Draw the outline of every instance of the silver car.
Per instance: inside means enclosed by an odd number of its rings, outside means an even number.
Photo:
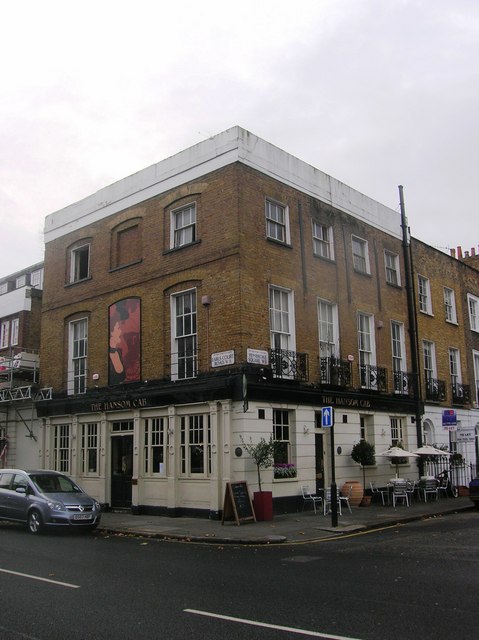
[[[101,505],[93,498],[84,493],[82,489],[67,476],[56,471],[42,470],[27,471],[16,469],[0,469],[0,520],[6,520],[24,523],[32,534],[40,533],[46,527],[52,528],[64,526],[92,530],[99,524],[101,516]]]

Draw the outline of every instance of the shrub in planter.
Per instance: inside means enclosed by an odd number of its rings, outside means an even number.
[[[351,456],[355,462],[361,463],[363,474],[363,484],[364,492],[366,489],[366,484],[365,479],[366,471],[365,467],[375,465],[375,446],[365,440],[361,440],[354,445],[352,449]]]
[[[251,457],[257,468],[259,491],[262,492],[261,481],[261,475],[260,470],[273,466],[275,446],[272,436],[270,436],[269,442],[262,437],[257,444],[250,443],[248,444],[244,442],[242,438],[241,438],[244,448]]]

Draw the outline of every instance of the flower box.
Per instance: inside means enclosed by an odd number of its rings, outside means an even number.
[[[290,463],[275,463],[273,466],[274,479],[288,479],[297,477],[297,469],[295,465]]]

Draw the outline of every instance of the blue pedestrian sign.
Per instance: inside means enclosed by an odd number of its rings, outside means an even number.
[[[321,426],[324,428],[331,428],[334,424],[334,408],[330,406],[321,408]]]

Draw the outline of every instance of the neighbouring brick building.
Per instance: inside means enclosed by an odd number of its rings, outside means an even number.
[[[430,444],[447,446],[450,451],[460,453],[467,461],[477,462],[477,436],[479,420],[478,404],[479,380],[479,272],[466,261],[455,259],[455,252],[450,256],[423,243],[413,239],[412,251],[415,268],[415,276],[421,376],[421,394],[425,402],[423,422],[423,439]],[[443,410],[454,411],[454,419],[451,427],[443,423]],[[461,432],[466,431],[474,433],[474,441]]]
[[[38,438],[40,431],[40,424],[35,411],[34,402],[39,390],[39,360],[43,274],[43,263],[38,263],[20,271],[0,278],[0,467],[15,466],[33,467],[38,465]]]
[[[372,442],[380,453],[398,441],[411,450],[421,444],[424,397],[415,393],[415,383],[426,371],[411,371],[412,352],[429,334],[428,318],[419,318],[416,334],[410,330],[410,302],[406,277],[408,257],[400,215],[240,128],[235,127],[47,216],[45,226],[45,283],[43,297],[41,386],[52,390],[36,404],[45,424],[39,454],[44,466],[68,472],[105,505],[161,514],[205,514],[214,517],[221,513],[226,482],[246,479],[253,490],[257,488],[256,470],[243,445],[272,435],[277,442],[276,467],[262,471],[263,487],[272,490],[277,511],[296,507],[301,484],[323,487],[331,481],[330,427],[324,426],[323,407],[335,408],[334,463],[337,481],[362,480],[361,468],[351,460],[351,447],[362,438]],[[430,295],[441,296],[441,286],[457,288],[454,271],[465,266],[413,241],[414,272],[434,280]],[[444,349],[467,344],[465,290],[456,293],[458,321],[449,335],[442,326],[435,379],[449,369]],[[395,470],[386,457],[378,457],[367,478],[383,484]],[[473,365],[472,342],[461,364],[463,379],[472,380]],[[473,397],[463,408],[477,427],[477,375]],[[435,423],[446,399],[435,398],[425,418]],[[418,476],[415,461],[403,466],[408,476]]]

